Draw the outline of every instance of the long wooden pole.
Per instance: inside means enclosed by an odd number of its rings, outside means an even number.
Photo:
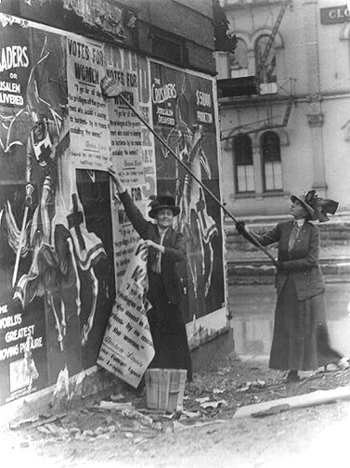
[[[203,184],[203,183],[183,161],[178,157],[174,151],[168,144],[151,126],[143,117],[129,102],[122,94],[123,90],[122,85],[112,78],[104,77],[101,82],[101,89],[104,96],[108,98],[112,98],[119,97],[127,107],[131,110],[156,138],[178,162],[204,190],[221,208],[225,213],[229,217],[237,224],[237,219],[231,214],[210,189]],[[271,253],[250,233],[247,233],[252,237],[253,243],[270,258],[275,266],[277,266],[277,262]]]

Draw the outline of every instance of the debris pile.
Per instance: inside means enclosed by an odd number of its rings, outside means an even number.
[[[327,389],[349,384],[350,371],[346,370],[339,373],[329,372],[325,374],[312,372],[293,387],[286,385],[281,373],[267,369],[263,365],[243,363],[235,359],[225,367],[216,370],[196,374],[193,382],[187,385],[182,406],[171,413],[161,410],[147,409],[145,391],[136,391],[125,384],[121,393],[113,394],[103,397],[96,395],[89,401],[83,402],[79,408],[76,402],[69,411],[53,414],[53,410],[46,414],[39,415],[33,418],[10,424],[10,429],[14,431],[26,431],[29,439],[44,438],[48,440],[71,441],[89,441],[113,439],[128,440],[134,444],[143,444],[159,435],[220,422],[232,418],[240,407],[312,392],[316,390]]]

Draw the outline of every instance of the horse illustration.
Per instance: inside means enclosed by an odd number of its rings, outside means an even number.
[[[179,180],[179,162],[176,161],[175,177],[176,181],[176,200],[180,207],[177,229],[184,234],[187,246],[187,254],[189,269],[193,285],[195,298],[199,296],[199,279],[204,278],[204,296],[208,295],[211,284],[213,270],[214,254],[211,242],[213,237],[219,233],[214,220],[208,213],[203,187],[186,173],[183,180]],[[182,117],[180,105],[180,100],[186,90],[183,83],[181,92],[177,99],[176,110],[176,125],[169,133],[167,141],[181,161],[185,163],[198,180],[202,181],[202,169],[210,180],[212,176],[210,165],[202,145],[205,135],[203,125],[194,125],[192,131]],[[163,156],[168,157],[167,152]]]
[[[69,122],[66,83],[61,80],[57,89],[57,82],[52,79],[52,66],[56,66],[54,54],[49,48],[46,37],[39,56],[30,72],[26,92],[26,106],[16,114],[16,119],[27,117],[25,129],[20,139],[12,139],[17,127],[15,120],[7,129],[7,139],[0,139],[0,148],[9,153],[26,146],[26,202],[20,230],[12,213],[10,200],[6,202],[4,210],[9,244],[16,255],[16,260],[13,278],[14,300],[19,300],[24,310],[37,297],[43,297],[46,307],[53,315],[60,350],[64,351],[69,318],[73,314],[80,317],[81,325],[81,345],[86,344],[94,323],[99,287],[94,267],[101,258],[106,258],[106,253],[101,240],[93,233],[87,230],[83,207],[79,199],[75,176],[67,162],[70,152]],[[83,295],[81,277],[86,278],[90,292],[88,304],[89,314],[86,321],[81,315]],[[17,280],[17,273],[21,258],[31,254],[30,269]],[[37,203],[33,200],[36,193]]]

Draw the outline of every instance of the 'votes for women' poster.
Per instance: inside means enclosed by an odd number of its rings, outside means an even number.
[[[78,167],[89,169],[104,169],[108,167],[110,158],[109,151],[110,142],[109,137],[108,109],[107,104],[102,95],[100,87],[100,82],[105,75],[103,45],[82,38],[78,39],[67,37],[67,63],[68,85],[69,118],[73,164]]]
[[[146,138],[144,130],[139,119],[120,97],[107,99],[110,122],[111,165],[119,175],[125,187],[128,191],[137,207],[144,213],[148,202],[148,196],[155,192],[155,181],[151,179],[153,183],[151,193],[145,195],[145,169],[143,152],[146,142]],[[145,91],[145,86],[140,86],[139,77],[147,73],[140,74],[140,58],[133,52],[113,47],[107,46],[103,49],[106,69],[106,75],[118,81],[123,88],[123,97],[139,112],[140,106],[144,102],[143,111],[149,108],[149,93]],[[112,183],[112,216],[115,276],[115,284],[119,287],[139,238],[138,234],[134,230],[116,193]],[[152,174],[156,171],[148,166]],[[147,180],[149,180],[149,172],[147,172]],[[147,66],[147,63],[143,62],[143,66]]]
[[[147,265],[148,249],[141,240],[129,264],[116,298],[99,354],[97,363],[131,385],[136,388],[148,366],[154,357],[154,348],[147,317],[148,303],[146,297],[148,288]]]

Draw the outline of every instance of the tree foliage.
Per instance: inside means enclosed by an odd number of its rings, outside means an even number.
[[[236,36],[229,31],[229,22],[223,9],[220,4],[219,0],[213,0],[213,15],[214,27],[215,45],[215,49],[220,51],[224,51],[234,53],[236,47],[237,41]]]

